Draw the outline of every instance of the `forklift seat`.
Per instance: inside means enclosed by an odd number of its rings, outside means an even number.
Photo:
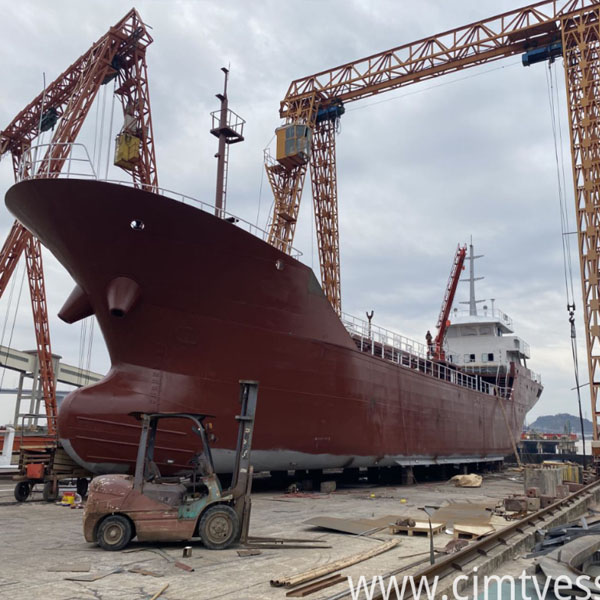
[[[143,494],[155,500],[166,504],[175,508],[179,506],[186,491],[186,487],[178,482],[179,483],[167,483],[147,482],[144,486]]]
[[[167,484],[177,484],[181,483],[181,478],[179,477],[172,476],[170,477],[158,477],[153,480],[154,483]]]

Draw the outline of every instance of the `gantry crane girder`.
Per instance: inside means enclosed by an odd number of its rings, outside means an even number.
[[[100,87],[116,78],[115,93],[119,96],[124,109],[128,107],[137,121],[140,140],[140,159],[131,170],[135,187],[158,186],[145,57],[145,52],[152,39],[136,10],[132,10],[113,27],[26,107],[13,120],[0,134],[0,156],[11,151],[16,179],[35,177],[52,178],[58,177]],[[40,377],[48,423],[48,434],[55,435],[57,408],[41,248],[39,241],[19,223],[15,221],[0,253],[0,298],[3,293],[22,253],[25,253],[40,369]],[[40,164],[33,166],[23,158],[42,130],[49,129],[56,124],[56,129]]]
[[[322,109],[336,101],[346,103],[466,68],[486,63],[550,44],[561,39],[561,20],[568,15],[576,16],[581,12],[598,5],[597,0],[546,0],[390,49],[292,82],[280,106],[280,118],[305,119],[308,112]]]
[[[599,255],[600,249],[600,108],[597,100],[600,96],[600,9],[598,0],[545,0],[474,23],[416,41],[309,76],[292,82],[280,106],[280,116],[288,122],[300,122],[316,127],[319,113],[325,114],[328,108],[492,61],[559,43],[563,55],[567,90],[584,314],[594,432],[594,439],[598,440],[600,431],[598,398],[600,391],[600,286]],[[284,240],[278,245],[285,251],[290,251],[299,207],[306,164],[289,168],[267,163],[267,170],[277,170],[277,186],[273,186],[275,199],[270,231],[272,239]],[[336,310],[340,311],[339,253],[335,256],[320,254],[322,283],[324,291]],[[311,173],[316,215],[321,211],[337,219],[337,193],[334,180],[326,181]],[[328,171],[335,175],[335,140],[328,144],[329,159]],[[338,237],[334,245],[319,239],[319,248],[338,248]],[[285,228],[280,217],[281,211],[294,226]],[[337,265],[337,272],[328,268],[332,263]],[[329,229],[336,236],[337,224]],[[600,446],[595,451],[600,459]]]

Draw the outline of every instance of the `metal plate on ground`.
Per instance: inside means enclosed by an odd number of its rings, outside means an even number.
[[[359,535],[364,535],[385,528],[389,525],[394,523],[401,517],[392,515],[388,515],[377,519],[345,519],[325,516],[321,517],[315,517],[303,522],[303,524],[344,533]]]
[[[444,522],[449,526],[454,525],[485,526],[490,524],[492,514],[489,509],[489,505],[484,503],[480,504],[461,502],[459,503],[451,503],[436,510],[432,518],[440,522]]]

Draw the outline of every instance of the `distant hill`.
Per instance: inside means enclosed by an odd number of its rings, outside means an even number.
[[[565,425],[567,425],[567,431],[579,434],[581,433],[580,417],[564,413],[560,414],[541,416],[528,426],[528,430],[534,430],[541,433],[565,433]],[[584,418],[584,432],[591,435],[593,431],[593,426],[591,421]]]

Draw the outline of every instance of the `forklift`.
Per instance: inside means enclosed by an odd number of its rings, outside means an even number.
[[[83,527],[86,541],[96,543],[105,550],[116,551],[124,549],[135,536],[140,541],[164,542],[169,541],[186,541],[198,536],[206,548],[218,550],[225,549],[239,542],[247,542],[251,505],[251,491],[253,470],[250,464],[250,458],[258,389],[258,383],[253,381],[240,381],[240,415],[235,417],[239,423],[235,462],[231,486],[224,491],[215,470],[210,447],[210,438],[203,420],[212,415],[185,413],[131,413],[142,425],[134,476],[121,474],[102,475],[93,479],[84,512]],[[187,477],[162,477],[154,459],[155,442],[159,423],[164,419],[177,419],[192,420],[192,430],[199,436],[202,447],[192,460],[192,473]]]

